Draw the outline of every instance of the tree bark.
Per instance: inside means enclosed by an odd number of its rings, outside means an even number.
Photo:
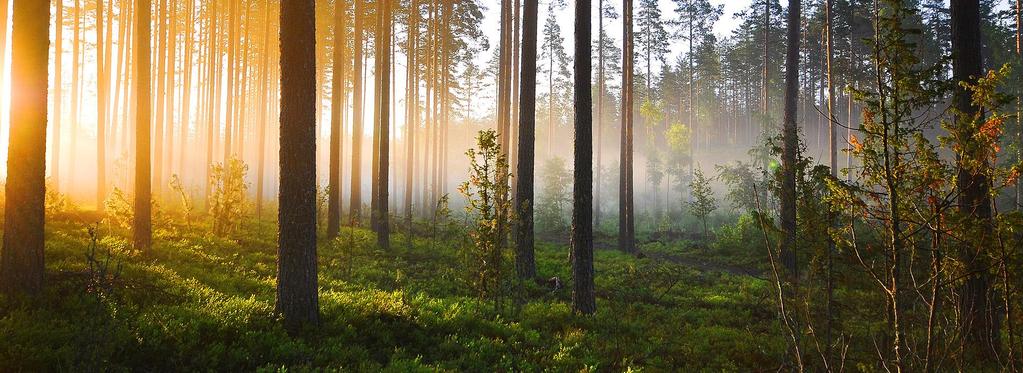
[[[632,191],[634,182],[633,177],[632,152],[634,72],[633,7],[633,0],[624,0],[623,9],[623,81],[622,85],[621,134],[619,200],[619,249],[627,253],[632,253],[636,252],[635,245],[634,220],[633,212],[634,204]]]
[[[984,155],[967,153],[961,156],[980,163],[979,167],[963,167],[959,169],[956,188],[959,192],[959,212],[968,217],[967,229],[980,241],[968,241],[961,246],[959,255],[966,273],[960,293],[961,298],[958,305],[964,334],[962,341],[969,361],[983,361],[995,358],[999,353],[989,346],[996,346],[1001,343],[998,337],[998,324],[993,314],[988,296],[991,285],[991,276],[985,251],[992,242],[989,238],[992,233],[992,202],[989,194],[990,182],[984,171],[990,166]],[[959,83],[975,84],[983,73],[980,5],[978,0],[954,0],[950,2],[951,20],[953,80]],[[960,122],[965,120],[984,119],[980,108],[972,103],[970,91],[957,83],[952,102],[960,114],[957,125],[959,141],[972,141],[973,133],[969,123]],[[965,149],[977,148],[968,144],[962,144]]]
[[[61,133],[63,111],[62,105],[63,91],[63,47],[64,9],[63,0],[55,0],[55,7],[56,11],[55,18],[55,52],[54,59],[53,110],[52,114],[53,120],[51,143],[50,170],[50,187],[56,191],[60,190]],[[6,46],[6,40],[8,0],[0,0],[0,21],[0,66],[5,66]],[[0,86],[2,86],[2,77],[0,77]]]
[[[593,314],[596,310],[594,290],[592,196],[593,169],[592,152],[592,118],[591,63],[591,0],[576,0],[575,5],[575,76],[575,103],[574,182],[572,246],[573,262],[573,304],[574,310],[583,314]]]
[[[354,0],[354,20],[353,43],[354,47],[353,56],[354,60],[353,77],[353,88],[352,153],[350,209],[351,220],[356,223],[361,217],[361,206],[362,202],[361,191],[361,178],[362,170],[361,163],[363,130],[363,75],[363,27],[362,12],[363,0]]]
[[[283,315],[286,328],[293,332],[305,325],[316,325],[319,320],[317,274],[316,233],[316,130],[315,7],[315,0],[290,0],[281,3],[280,28],[281,53],[280,174],[279,243],[278,254],[276,311]]]
[[[788,9],[787,30],[787,46],[785,71],[785,99],[782,135],[782,180],[780,200],[781,206],[781,228],[784,234],[782,247],[781,260],[792,280],[798,278],[796,247],[797,232],[796,209],[796,165],[799,142],[797,128],[797,112],[799,81],[799,60],[801,7],[800,0],[790,0]]]
[[[17,161],[8,162],[8,174],[5,190],[3,248],[0,252],[0,290],[8,294],[39,294],[43,289],[44,263],[45,182],[48,69],[50,2],[18,0],[13,4],[12,85],[17,88],[17,94],[12,96],[10,116],[10,143],[8,149],[8,159]]]
[[[516,206],[519,223],[516,232],[516,264],[517,274],[520,279],[536,278],[534,246],[534,223],[533,219],[534,199],[535,128],[537,31],[538,25],[538,0],[525,0],[523,18],[523,26],[520,79],[520,91],[518,125],[518,146],[516,172],[518,179],[516,185]]]
[[[377,0],[377,51],[376,56],[377,64],[375,93],[378,97],[379,103],[376,114],[378,139],[376,180],[373,181],[376,186],[376,200],[372,211],[374,224],[377,235],[377,243],[380,249],[389,250],[389,209],[388,205],[389,163],[390,90],[389,78],[390,74],[391,41],[391,0]]]
[[[331,127],[329,165],[328,198],[327,239],[337,238],[340,230],[341,210],[341,153],[340,149],[342,136],[341,129],[341,122],[344,109],[341,105],[342,97],[345,93],[345,60],[344,56],[346,23],[345,22],[346,10],[344,1],[335,1],[335,21],[333,55]]]
[[[150,47],[151,37],[151,0],[135,0],[136,17],[135,22],[135,35],[134,56],[136,68],[135,84],[136,102],[135,179],[135,186],[133,234],[133,245],[135,249],[144,252],[149,251],[152,243],[151,202],[151,151],[150,140],[152,120],[151,115],[151,107],[152,97],[150,61],[151,51]]]

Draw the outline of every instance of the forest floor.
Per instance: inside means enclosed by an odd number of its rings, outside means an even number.
[[[614,242],[599,242],[595,260],[598,313],[582,317],[571,312],[571,277],[566,244],[541,242],[537,248],[538,270],[543,279],[558,277],[565,285],[554,289],[543,281],[514,284],[499,301],[479,299],[467,280],[471,271],[460,253],[461,240],[417,236],[410,247],[405,235],[393,235],[391,252],[375,248],[371,232],[343,227],[340,240],[319,244],[320,326],[297,336],[288,336],[274,312],[276,257],[275,225],[268,221],[248,221],[227,238],[213,236],[207,224],[185,225],[186,218],[159,222],[153,252],[130,252],[125,229],[105,227],[91,236],[83,218],[54,219],[47,227],[47,286],[44,296],[34,299],[0,299],[0,371],[76,370],[85,366],[107,370],[299,370],[323,368],[362,371],[616,371],[643,369],[650,371],[775,371],[783,363],[784,345],[770,297],[770,283],[760,278],[758,270],[742,263],[728,263],[691,244],[641,244],[644,254],[635,258],[609,249]]]

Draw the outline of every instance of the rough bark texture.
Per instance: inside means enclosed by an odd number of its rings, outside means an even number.
[[[332,239],[338,236],[340,228],[341,212],[341,153],[340,149],[342,136],[341,123],[343,112],[342,97],[345,93],[345,62],[344,55],[345,41],[344,37],[346,28],[345,17],[345,1],[336,1],[335,6],[335,22],[334,37],[331,118],[330,152],[329,159],[328,204],[328,213],[326,230],[328,239]]]
[[[143,251],[149,251],[152,243],[151,200],[151,155],[150,151],[152,90],[151,85],[151,52],[150,48],[151,36],[151,0],[135,0],[136,17],[134,54],[136,67],[135,88],[137,102],[136,113],[135,167],[135,186],[133,234],[133,245],[136,250]]]
[[[516,203],[518,222],[516,233],[516,268],[519,278],[523,279],[536,277],[536,271],[534,247],[534,222],[533,218],[534,198],[535,129],[536,93],[536,70],[538,11],[538,0],[526,0],[524,5],[521,62],[520,91],[518,123],[518,158],[516,166],[517,181],[516,186]]]
[[[596,310],[594,290],[593,247],[593,225],[592,214],[593,210],[592,181],[593,170],[592,151],[592,132],[591,51],[591,5],[589,0],[575,0],[575,56],[574,60],[575,70],[575,120],[573,206],[572,248],[573,260],[573,306],[576,311],[585,314],[593,314]]]
[[[42,290],[44,269],[45,161],[47,110],[49,31],[49,1],[18,1],[13,4],[12,85],[17,88],[17,94],[12,95],[11,110],[10,144],[8,150],[8,175],[5,190],[5,214],[2,251],[0,251],[0,289],[9,294],[37,294]]]
[[[995,357],[997,352],[988,347],[1001,344],[997,337],[998,327],[994,315],[990,314],[989,290],[991,281],[986,254],[982,252],[990,246],[992,208],[989,194],[990,182],[982,170],[988,166],[981,154],[962,154],[982,164],[979,168],[960,167],[956,186],[959,192],[959,211],[969,218],[969,229],[980,241],[970,240],[961,247],[959,254],[967,272],[960,290],[959,312],[964,333],[963,344],[968,355],[976,361]],[[951,15],[953,78],[956,82],[975,84],[983,72],[983,61],[981,52],[980,7],[978,0],[953,0],[950,7]],[[972,104],[970,91],[957,84],[953,99],[954,108],[962,114],[959,119],[972,118],[982,109]],[[965,123],[958,123],[959,139],[972,139]]]
[[[377,245],[384,250],[389,249],[389,209],[388,205],[389,165],[390,90],[391,88],[389,83],[391,50],[390,36],[391,28],[391,0],[377,0],[377,56],[378,63],[376,85],[375,91],[378,98],[377,112],[375,116],[378,137],[376,170],[374,207],[372,211],[374,227],[377,234]]]
[[[799,84],[799,62],[801,5],[799,0],[791,0],[788,8],[787,29],[787,52],[786,50],[784,113],[782,133],[782,158],[781,213],[781,228],[784,233],[781,256],[781,260],[791,278],[797,278],[796,237],[796,169],[797,155],[799,143],[797,129],[797,104]]]
[[[276,311],[282,314],[287,328],[294,331],[303,325],[316,324],[319,318],[318,303],[316,237],[316,128],[315,101],[316,93],[314,0],[290,0],[281,3],[281,52],[280,181],[279,236]]]
[[[623,47],[623,63],[622,104],[621,115],[622,123],[621,128],[619,202],[619,249],[628,253],[635,253],[635,237],[633,208],[634,204],[632,192],[633,186],[632,148],[633,140],[633,107],[634,75],[633,71],[634,59],[633,20],[633,0],[624,0],[623,11],[623,32],[624,36]]]

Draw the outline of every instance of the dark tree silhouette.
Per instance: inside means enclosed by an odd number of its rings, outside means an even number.
[[[533,219],[534,187],[535,134],[537,34],[538,20],[538,0],[526,0],[524,4],[520,81],[518,144],[518,160],[516,164],[516,206],[518,218],[518,226],[516,232],[516,268],[519,278],[523,279],[536,277],[536,269],[534,249],[534,223]]]
[[[8,175],[5,190],[5,198],[3,246],[0,256],[0,289],[9,294],[38,294],[43,288],[44,261],[45,178],[47,109],[49,29],[49,1],[30,1],[21,0],[13,2],[12,85],[17,88],[11,99]]]
[[[290,0],[281,3],[280,29],[281,53],[280,176],[279,236],[276,311],[283,315],[286,327],[293,331],[304,324],[317,324],[319,318],[318,303],[316,235],[316,135],[315,9],[315,0]]]
[[[591,74],[592,70],[591,51],[591,0],[575,0],[575,51],[574,55],[575,85],[574,90],[575,102],[574,179],[572,245],[573,260],[572,264],[574,285],[573,290],[573,304],[576,311],[585,314],[593,314],[596,310],[594,290],[593,247],[593,194],[592,109]]]
[[[135,44],[134,55],[137,73],[135,78],[136,90],[136,129],[135,152],[135,185],[133,235],[133,245],[136,250],[143,251],[148,251],[152,244],[152,222],[151,218],[152,180],[151,147],[150,141],[152,120],[151,115],[152,90],[151,71],[151,52],[150,48],[151,38],[151,0],[135,0],[136,17],[135,22]]]
[[[789,275],[793,278],[797,277],[797,262],[795,250],[796,238],[796,169],[797,155],[799,143],[797,129],[797,102],[799,94],[799,62],[801,5],[800,0],[791,0],[788,8],[785,77],[784,115],[782,133],[782,178],[780,198],[781,202],[781,228],[784,234],[782,247],[781,260]]]
[[[327,238],[332,239],[338,236],[340,228],[341,212],[341,148],[342,132],[341,123],[343,112],[342,97],[345,93],[345,60],[344,56],[346,23],[345,22],[346,10],[344,1],[335,1],[335,20],[333,58],[331,130],[329,164],[328,197]]]
[[[633,147],[634,67],[633,4],[633,0],[624,0],[623,9],[623,72],[621,121],[620,171],[619,196],[619,249],[628,253],[635,253],[635,234],[633,188],[634,184],[633,175]]]
[[[959,192],[959,212],[971,219],[968,225],[969,230],[982,240],[965,242],[960,249],[960,259],[966,267],[958,307],[964,334],[962,342],[968,355],[980,360],[997,357],[997,352],[990,348],[999,344],[996,316],[990,314],[989,290],[991,283],[988,261],[984,252],[994,242],[988,239],[992,234],[992,203],[989,192],[990,181],[985,173],[989,165],[983,154],[969,153],[980,147],[962,144],[964,149],[970,149],[962,157],[979,163],[978,167],[963,167],[959,169],[956,188]],[[951,0],[951,22],[953,78],[955,82],[975,85],[983,72],[980,5],[978,0]],[[973,141],[975,129],[967,122],[980,114],[979,120],[983,120],[981,109],[972,102],[971,92],[960,84],[956,84],[952,103],[959,114],[955,127],[956,137],[963,142]]]

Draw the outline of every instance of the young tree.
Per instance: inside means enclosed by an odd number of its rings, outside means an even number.
[[[572,233],[573,307],[575,311],[584,314],[593,314],[596,310],[594,287],[593,253],[592,182],[593,167],[592,156],[592,80],[591,41],[591,0],[576,0],[575,5],[575,52],[574,56],[575,98],[574,180],[573,189],[573,224]]]
[[[623,9],[623,66],[621,123],[621,134],[619,182],[619,249],[627,253],[635,253],[635,237],[633,187],[633,166],[632,161],[633,127],[634,55],[633,24],[633,0],[624,0]]]
[[[136,108],[135,170],[133,240],[133,247],[137,250],[145,252],[151,248],[152,242],[152,192],[151,188],[152,178],[150,143],[152,119],[151,114],[152,91],[151,80],[151,52],[150,48],[151,36],[151,0],[135,0],[135,43],[133,52],[136,68],[135,80]]]
[[[520,79],[519,121],[518,150],[516,194],[515,200],[518,219],[516,234],[516,270],[520,279],[532,278],[536,277],[536,269],[534,251],[534,175],[535,149],[535,133],[537,32],[538,0],[525,0],[523,16],[523,26]]]
[[[9,294],[39,294],[43,286],[44,264],[45,186],[45,157],[46,141],[50,2],[16,0],[13,9],[13,22],[12,85],[17,88],[17,94],[12,95],[10,118],[11,122],[8,152],[8,174],[5,190],[3,245],[0,255],[0,290]]]
[[[316,82],[315,61],[315,0],[289,0],[281,3],[280,28],[281,53],[280,180],[279,198],[280,202],[278,223],[279,234],[276,311],[283,315],[286,327],[293,331],[305,324],[317,324],[319,319],[317,276],[316,226],[316,139],[315,86]]]
[[[796,224],[796,166],[799,143],[797,125],[797,104],[799,84],[799,57],[801,10],[800,0],[790,0],[788,10],[787,33],[787,51],[785,69],[785,94],[784,117],[782,132],[782,174],[780,198],[781,202],[781,228],[784,234],[782,249],[781,260],[792,279],[798,278],[797,265],[797,259],[795,249],[797,237]]]
[[[692,179],[689,185],[693,199],[688,203],[690,212],[701,221],[703,230],[704,237],[707,238],[708,233],[707,220],[709,216],[717,207],[713,192],[710,187],[710,182],[705,176],[700,168],[696,168]]]

